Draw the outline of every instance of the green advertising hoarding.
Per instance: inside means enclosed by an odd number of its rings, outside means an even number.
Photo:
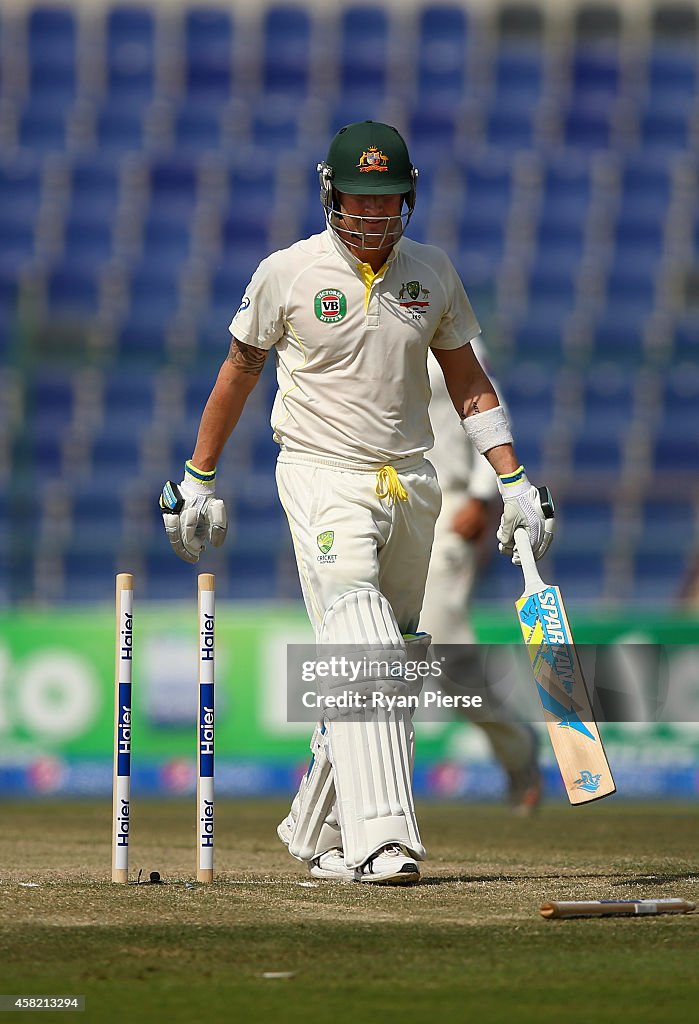
[[[0,618],[0,766],[48,757],[107,764],[113,743],[114,620],[112,608],[16,611]],[[286,667],[287,643],[311,644],[312,634],[301,605],[219,605],[217,617],[217,756],[224,760],[252,762],[276,761],[299,766],[306,758],[310,724],[287,721]],[[194,766],[197,651],[196,608],[177,604],[137,605],[134,623],[134,762],[181,761]],[[673,669],[688,687],[696,680],[694,714],[678,724],[634,723],[605,725],[604,733],[610,756],[634,762],[685,764],[699,763],[699,624],[692,620],[648,617],[576,618],[576,632],[579,643],[608,642],[619,639],[672,645]],[[446,715],[439,721],[418,724],[420,759],[424,764],[448,759],[483,760],[488,752],[482,733]],[[518,643],[516,619],[499,611],[481,610],[474,617],[480,641],[488,643]],[[552,760],[544,743],[544,761]]]

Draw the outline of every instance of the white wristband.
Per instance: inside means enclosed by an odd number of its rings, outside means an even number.
[[[497,446],[508,444],[512,444],[513,440],[509,423],[506,414],[500,405],[495,408],[469,416],[461,420],[461,424],[467,436],[472,442],[478,451],[482,454]]]

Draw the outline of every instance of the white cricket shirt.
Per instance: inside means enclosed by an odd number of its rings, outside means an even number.
[[[427,367],[428,347],[451,349],[466,345],[478,334],[480,329],[459,277],[444,251],[403,237],[375,277],[369,266],[356,260],[329,229],[266,257],[256,270],[228,330],[244,344],[268,350],[275,346],[278,388],[270,420],[276,438],[284,450],[366,466],[380,466],[427,451],[434,443],[427,409],[430,395]]]

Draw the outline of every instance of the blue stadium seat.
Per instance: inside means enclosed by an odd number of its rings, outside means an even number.
[[[94,438],[92,446],[92,478],[95,482],[113,480],[125,480],[138,475],[142,462],[142,439],[140,435],[125,435],[123,430],[116,430],[114,425],[108,424],[98,436]]]
[[[545,207],[537,230],[536,245],[536,265],[540,268],[565,268],[568,273],[573,273],[581,260],[585,245],[585,224],[579,220],[568,224],[563,218],[550,215],[550,211]]]
[[[691,102],[677,103],[673,100],[666,102],[663,97],[663,103],[649,103],[642,112],[639,127],[639,141],[644,152],[663,152],[689,149],[691,121],[693,106]]]
[[[612,106],[609,102],[596,100],[580,100],[572,104],[564,117],[563,130],[563,140],[566,145],[584,150],[608,149],[612,138]]]
[[[148,171],[150,186],[150,202],[151,210],[157,209],[160,216],[169,216],[180,219],[189,217],[197,201],[199,173],[195,159],[175,154],[164,157],[159,157],[152,162]]]
[[[154,378],[149,374],[135,374],[130,371],[121,372],[113,369],[105,374],[103,396],[105,425],[109,426],[115,419],[128,420],[138,435],[152,420],[154,408]]]
[[[120,544],[123,533],[123,511],[120,488],[113,486],[106,500],[104,484],[97,480],[91,479],[86,481],[76,481],[71,488],[72,507],[71,520],[71,529],[72,542],[75,546],[79,544],[91,551],[102,549],[106,546],[113,549]],[[105,532],[105,517],[109,517],[109,530]]]
[[[639,550],[635,556],[634,563],[633,599],[637,602],[652,602],[656,608],[659,603],[674,601],[679,597],[680,590],[687,571],[687,559],[685,553],[660,553],[644,552]]]
[[[118,203],[120,191],[120,168],[113,155],[105,157],[98,153],[73,158],[69,170],[71,201],[71,215],[78,215],[83,222],[90,220],[94,222],[110,221]]]
[[[570,458],[570,467],[576,478],[589,477],[602,477],[617,480],[622,469],[623,459],[623,437],[615,436],[587,437],[580,434],[573,443]]]
[[[170,322],[179,308],[180,289],[178,272],[170,267],[161,267],[153,266],[149,263],[140,263],[130,272],[128,318],[132,322],[139,322],[149,327]]]
[[[699,366],[699,315],[691,313],[678,319],[673,329],[673,354],[675,363],[686,361]]]
[[[169,318],[164,314],[154,319],[150,317],[144,320],[141,316],[137,316],[122,323],[117,332],[115,342],[120,359],[142,365],[146,363],[155,361],[160,366],[165,360],[169,342]]]
[[[300,111],[297,101],[289,101],[284,97],[271,97],[257,107],[251,121],[251,140],[253,145],[262,149],[271,150],[275,157],[285,149],[295,149],[298,140]]]
[[[0,324],[4,323],[9,326],[14,320],[19,292],[17,276],[15,268],[0,266]]]
[[[117,568],[115,552],[98,548],[87,551],[79,540],[75,545],[69,545],[64,554],[63,563],[64,585],[64,599],[70,602],[102,602],[114,591],[114,578]],[[105,530],[102,545],[104,546],[108,538]]]
[[[621,58],[619,49],[616,45],[603,42],[599,43],[578,44],[573,54],[571,70],[571,85],[573,96],[579,99],[590,99],[608,102],[616,97],[620,89],[621,67]]]
[[[54,103],[71,101],[75,94],[76,40],[76,14],[67,7],[49,6],[36,6],[29,14],[27,30],[27,48],[26,53],[29,72],[30,95],[38,99],[44,97],[52,99]]]
[[[308,11],[299,6],[273,6],[266,9],[264,20],[263,84],[266,92],[277,93],[302,99],[307,96],[310,59],[311,17]]]
[[[569,265],[548,263],[541,265],[535,265],[528,275],[527,295],[530,314],[536,311],[539,316],[543,316],[545,311],[549,311],[549,315],[563,316],[574,309],[577,299],[577,283],[576,276]]]
[[[24,216],[29,221],[33,219],[37,213],[41,197],[41,165],[36,156],[27,152],[10,156],[0,156],[0,207],[4,210],[11,210],[16,217]]]
[[[144,561],[145,570],[142,585],[143,589],[139,588],[139,597],[143,596],[144,600],[185,600],[196,592],[196,577],[202,567],[189,565],[174,556],[171,548],[164,535],[154,538],[147,551]],[[221,598],[220,574],[217,572],[217,597]]]
[[[340,52],[339,89],[343,98],[362,96],[375,103],[381,100],[385,92],[389,59],[389,15],[383,7],[368,5],[349,5],[342,10],[340,21]]]
[[[560,547],[566,555],[575,552],[581,554],[598,553],[608,545],[611,536],[614,514],[613,506],[601,495],[599,499],[587,500],[556,501],[556,509],[557,529],[556,548]]]
[[[236,543],[243,549],[271,550],[276,551],[279,545],[279,540],[284,534],[286,523],[284,512],[278,497],[273,473],[266,472],[260,473],[253,472],[247,474],[236,491],[233,512],[233,520]]]
[[[459,217],[457,228],[458,232],[457,241],[460,259],[472,253],[482,260],[487,261],[491,267],[496,267],[501,262],[504,250],[505,240],[505,227],[504,218],[498,218],[486,210],[481,210],[469,204],[467,208]]]
[[[147,215],[144,225],[141,258],[145,262],[163,268],[178,268],[189,259],[191,248],[191,231],[189,222],[177,220],[159,213]]]
[[[485,151],[475,157],[468,152],[463,168],[465,188],[465,199],[467,206],[485,213],[490,213],[495,217],[506,217],[512,193],[512,167],[508,155]]]
[[[276,549],[263,551],[251,550],[233,545],[229,555],[230,577],[227,597],[233,600],[258,600],[274,598],[277,593],[278,572],[277,568],[278,554]]]
[[[589,206],[592,190],[591,172],[588,159],[580,157],[579,153],[571,154],[564,151],[558,158],[552,157],[545,162],[543,169],[542,192],[542,220],[546,213],[553,219],[578,222],[584,220]]]
[[[543,437],[552,427],[554,409],[555,387],[550,368],[528,362],[518,363],[517,369],[499,376],[498,381],[512,420],[517,438]]]
[[[661,217],[667,208],[672,190],[672,173],[665,160],[652,160],[647,153],[626,159],[621,176],[622,205],[625,212],[629,215],[633,213],[644,214],[647,219],[653,216]]]
[[[643,313],[650,314],[655,307],[656,295],[656,281],[654,271],[641,264],[633,265],[623,260],[613,266],[609,274],[607,284],[607,307],[614,316],[628,314],[635,317]]]
[[[269,471],[273,469],[279,454],[280,447],[273,437],[271,426],[266,429],[260,430],[252,439],[250,457],[251,470],[254,472]]]
[[[497,102],[486,116],[485,131],[486,141],[491,146],[514,150],[524,150],[534,148],[535,132],[535,111],[528,109],[519,109],[515,107],[503,107]]]
[[[27,403],[37,436],[42,437],[60,435],[72,418],[75,404],[75,385],[73,375],[69,372],[53,368],[49,370],[39,370],[31,377],[27,397]]]
[[[669,372],[665,377],[663,389],[661,428],[668,436],[675,430],[678,434],[689,433],[699,437],[699,358],[693,366],[689,364],[680,365]],[[697,353],[699,356],[699,345]]]
[[[144,148],[145,130],[144,125],[145,109],[142,104],[125,103],[121,98],[110,98],[101,106],[96,115],[95,130],[96,139],[100,152],[109,154],[140,150]]]
[[[630,426],[634,410],[634,393],[635,379],[625,368],[611,366],[606,361],[588,372],[582,379],[582,419],[578,428],[579,437],[601,439],[608,437],[621,436]]]
[[[697,535],[697,513],[692,501],[677,499],[675,495],[669,494],[644,501],[641,511],[640,522],[640,531],[637,546],[639,555],[645,552],[656,554],[661,553],[683,554],[692,545],[696,543]]]
[[[96,220],[92,217],[87,219],[82,216],[82,211],[79,206],[77,211],[73,211],[65,225],[63,258],[66,263],[75,266],[84,265],[88,268],[103,265],[111,258],[113,250],[112,225],[108,219]]]
[[[591,357],[597,360],[637,365],[642,356],[645,344],[645,331],[648,325],[648,319],[643,310],[632,311],[627,309],[618,309],[612,308],[603,313],[592,330]]]
[[[233,27],[232,16],[228,11],[212,8],[190,8],[185,15],[185,76],[187,96],[204,110],[207,106],[210,114],[231,96]]]
[[[685,479],[689,468],[690,473],[699,463],[699,436],[687,434],[678,436],[673,428],[669,430],[660,430],[656,436],[652,454],[652,465],[655,473],[666,472]]]
[[[21,146],[37,153],[44,153],[63,150],[66,144],[67,134],[67,110],[61,105],[56,105],[52,99],[47,100],[32,100],[25,106],[18,120],[18,141]]]
[[[51,315],[79,319],[89,318],[97,313],[100,297],[99,269],[88,265],[73,265],[66,263],[58,266],[50,272],[47,281],[47,299],[48,309]]]
[[[672,103],[684,103],[687,97],[694,97],[697,88],[699,63],[695,46],[688,40],[683,43],[676,41],[671,44],[656,43],[649,49],[648,56],[647,82],[649,93],[654,97],[662,97]]]
[[[420,14],[418,43],[417,104],[426,103],[432,104],[457,102],[463,98],[465,78],[467,29],[467,13],[461,5],[434,5],[426,5]]]
[[[496,104],[512,109],[534,108],[542,93],[544,52],[539,46],[523,43],[501,43],[495,56],[494,79],[494,99]]]
[[[422,152],[436,160],[440,151],[449,152],[453,146],[456,129],[455,116],[453,112],[448,110],[428,107],[422,107],[414,111],[409,118],[407,137],[411,155],[417,167],[422,163],[417,153]]]
[[[173,129],[175,148],[181,152],[199,154],[209,150],[217,150],[222,146],[221,138],[222,134],[220,109],[208,99],[197,96],[186,100],[179,105],[175,114]]]
[[[566,551],[564,544],[556,544],[549,555],[544,574],[554,580],[565,596],[567,610],[574,615],[574,603],[579,600],[584,601],[600,600],[605,588],[605,558],[601,551],[587,550],[583,559],[577,550],[570,552]]]
[[[654,269],[663,253],[664,245],[664,218],[659,218],[651,213],[647,216],[642,214],[638,208],[628,215],[622,206],[614,230],[614,250],[616,259],[620,265],[632,263],[644,269]]]
[[[154,13],[149,7],[125,6],[113,7],[106,19],[106,85],[109,96],[120,99],[140,100],[143,104],[152,98],[155,79],[155,26]]]
[[[511,340],[513,356],[516,360],[540,360],[550,367],[563,361],[563,347],[565,332],[566,316],[555,315],[555,311],[532,317],[526,315],[517,317]]]
[[[17,216],[15,210],[2,204],[0,208],[0,268],[5,267],[9,270],[18,270],[31,263],[35,252],[35,235],[33,219],[28,219],[23,213]]]

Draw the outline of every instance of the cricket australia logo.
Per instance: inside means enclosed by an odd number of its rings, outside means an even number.
[[[332,548],[334,541],[334,531],[326,531],[321,533],[317,537],[317,543],[320,550],[323,554],[327,554]]]
[[[580,774],[580,778],[574,781],[573,785],[578,789],[593,793],[597,791],[599,787],[601,779],[601,774],[594,774],[588,770],[581,770]]]
[[[416,280],[412,280],[402,284],[398,296],[399,305],[403,308],[410,310],[414,319],[419,319],[424,309],[430,306],[429,298],[430,294],[429,290],[423,287],[420,282]]]
[[[334,323],[340,321],[345,317],[347,310],[347,303],[346,296],[338,289],[324,289],[317,293],[314,300],[314,309],[317,319],[325,323]]]
[[[361,173],[374,171],[383,172],[388,171],[388,157],[381,152],[377,147],[371,146],[362,153],[357,166]]]
[[[322,563],[331,564],[336,561],[337,555],[330,553],[334,543],[334,531],[330,530],[319,533],[317,537],[317,544],[321,553],[317,560]]]

